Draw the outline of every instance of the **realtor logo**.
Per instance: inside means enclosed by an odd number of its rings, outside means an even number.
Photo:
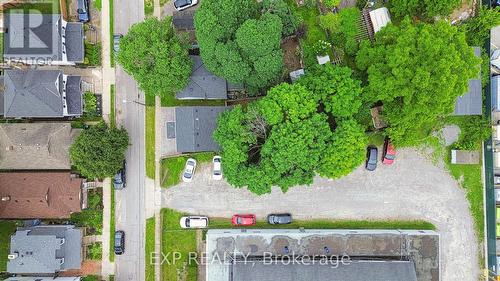
[[[29,2],[18,3],[4,6],[4,12],[3,16],[4,22],[4,59],[18,61],[29,60],[42,60],[46,62],[57,59],[57,54],[60,50],[59,37],[58,31],[62,24],[62,19],[57,5],[58,1],[27,1]]]

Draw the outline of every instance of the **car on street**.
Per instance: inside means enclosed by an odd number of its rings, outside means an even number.
[[[126,187],[126,163],[124,160],[123,165],[123,166],[115,175],[113,181],[114,186],[115,190],[120,190]]]
[[[114,251],[116,255],[120,255],[124,253],[125,245],[125,235],[124,231],[119,230],[115,232],[114,237]]]
[[[198,2],[198,0],[175,0],[174,2],[174,6],[177,11],[181,11],[193,6],[195,6]]]
[[[196,160],[192,158],[189,158],[186,162],[184,171],[182,176],[182,180],[185,182],[191,182],[193,178],[196,168],[196,164],[197,164]]]
[[[276,225],[285,224],[289,224],[292,222],[292,218],[291,214],[287,213],[283,213],[285,214],[272,214],[268,215],[267,219],[269,224]]]
[[[81,22],[88,22],[90,19],[89,9],[88,0],[77,0],[77,8],[78,20]]]
[[[200,216],[185,216],[180,218],[180,224],[181,228],[204,228],[208,227],[209,220],[208,217]]]
[[[113,36],[113,45],[114,55],[116,56],[118,53],[120,48],[119,45],[120,41],[123,36],[122,34],[116,34],[114,35]]]
[[[377,166],[378,150],[377,148],[373,146],[369,146],[367,149],[367,157],[365,166],[366,170],[370,171],[374,171],[375,170]]]
[[[256,216],[252,214],[238,214],[233,216],[231,222],[233,226],[251,226],[256,224]]]
[[[394,146],[390,140],[391,139],[386,138],[383,149],[382,158],[382,163],[385,164],[389,165],[393,164],[396,156],[396,151]]]
[[[212,176],[214,180],[221,180],[222,178],[222,169],[221,160],[221,156],[214,156],[213,159],[212,164],[213,162],[213,174]]]

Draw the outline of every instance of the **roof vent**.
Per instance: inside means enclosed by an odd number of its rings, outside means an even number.
[[[3,196],[3,198],[2,196],[0,200],[3,202],[10,201],[11,197],[9,196]]]
[[[9,260],[13,260],[17,258],[18,257],[18,253],[16,252],[12,253],[14,254],[9,254],[8,257]]]

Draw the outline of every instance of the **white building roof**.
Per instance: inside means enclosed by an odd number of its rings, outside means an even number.
[[[377,32],[387,25],[391,21],[388,9],[386,7],[382,7],[371,11],[369,13],[373,28],[375,34]]]

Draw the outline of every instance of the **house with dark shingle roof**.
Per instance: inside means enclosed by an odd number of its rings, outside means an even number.
[[[200,56],[190,56],[193,61],[193,68],[190,80],[187,87],[181,91],[176,94],[176,98],[181,100],[196,99],[227,99],[227,81],[224,79],[217,76],[206,69]]]
[[[62,219],[69,218],[71,214],[82,210],[82,189],[83,179],[72,176],[69,172],[13,172],[11,173],[0,173],[0,219]]]
[[[231,108],[224,106],[193,106],[189,107],[179,107],[175,108],[175,133],[177,152],[181,153],[209,151],[219,151],[219,146],[213,138],[213,132],[215,131],[219,114]]]
[[[77,63],[83,63],[84,59],[84,33],[83,24],[78,22],[67,22],[62,18],[60,14],[40,14],[6,13],[4,16],[4,25],[5,29],[4,38],[4,60],[8,62],[10,61],[19,62],[26,64],[63,65],[73,65]]]
[[[82,239],[83,235],[82,230],[71,225],[42,225],[17,229],[16,233],[11,236],[10,252],[7,264],[7,272],[14,274],[53,274],[72,269],[80,269],[82,261]]]
[[[81,129],[77,129],[71,128],[71,123],[5,123],[0,125],[0,170],[69,170],[71,166],[69,154],[69,148],[81,131]]]
[[[468,91],[461,96],[457,98],[453,115],[459,116],[468,115],[482,115],[483,100],[482,95],[481,75],[482,74],[478,73],[477,77],[468,81]],[[481,51],[480,47],[473,47],[475,56],[480,58],[481,54]]]
[[[2,114],[7,118],[53,118],[78,117],[83,114],[83,95],[81,85],[81,77],[65,75],[61,71],[55,70],[6,70],[4,76],[2,77],[3,83],[0,93],[0,99],[3,105],[2,110]]]

